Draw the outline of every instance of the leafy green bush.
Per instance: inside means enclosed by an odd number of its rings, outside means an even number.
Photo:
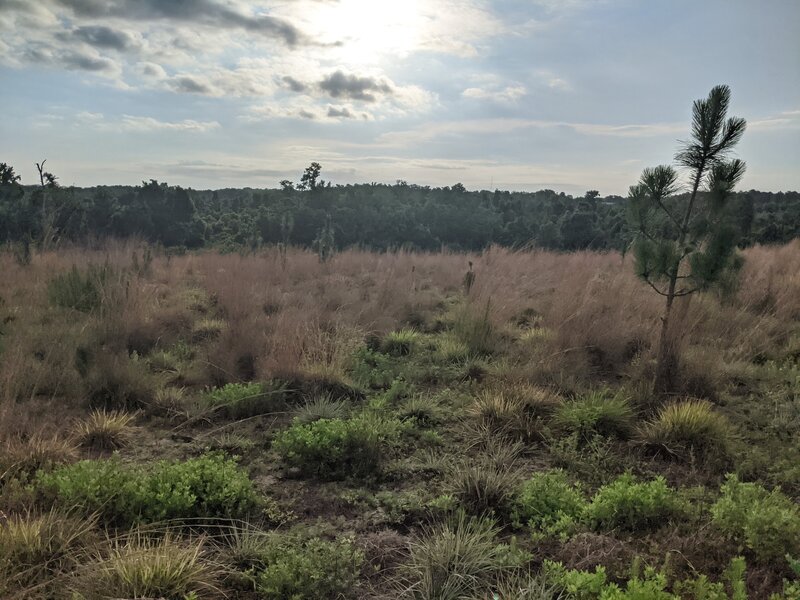
[[[392,332],[386,335],[381,345],[381,350],[385,353],[397,357],[410,355],[419,341],[419,333],[412,329],[403,329],[398,331]]]
[[[711,509],[713,523],[723,532],[752,551],[759,561],[767,562],[782,560],[786,554],[797,555],[800,551],[800,507],[779,490],[768,491],[759,484],[740,482],[736,475],[730,474],[721,488],[721,496]]]
[[[725,456],[729,453],[730,439],[732,434],[730,425],[725,417],[715,411],[709,402],[701,400],[688,400],[671,404],[663,408],[655,419],[646,425],[642,431],[642,437],[648,446],[669,456],[680,458],[688,458],[697,454],[705,456]]]
[[[289,467],[297,467],[305,475],[317,476],[326,479],[342,479],[348,477],[365,477],[376,473],[380,468],[388,448],[397,442],[404,427],[401,422],[365,414],[361,414],[349,420],[337,419],[321,419],[309,424],[295,423],[287,430],[276,436],[273,446]]]
[[[600,488],[586,509],[586,514],[589,522],[594,528],[607,530],[617,528],[631,531],[651,529],[662,524],[668,519],[680,513],[682,509],[682,503],[676,498],[675,491],[668,486],[664,478],[660,476],[648,482],[637,482],[632,474],[626,473],[611,483]]]
[[[389,387],[397,376],[395,364],[395,360],[388,356],[367,347],[361,347],[354,354],[351,362],[350,373],[354,380],[361,385],[373,389],[383,389]]]
[[[614,583],[607,582],[607,575],[604,567],[600,566],[596,567],[594,572],[585,571],[574,569],[567,569],[560,563],[545,561],[545,577],[555,584],[556,588],[574,600],[680,600],[680,597],[667,591],[667,578],[665,574],[650,567],[644,569],[644,576],[634,575],[623,588]]]
[[[349,598],[354,596],[354,588],[360,572],[364,557],[363,552],[356,548],[351,540],[344,538],[334,541],[327,541],[317,538],[300,541],[289,538],[283,538],[277,543],[270,544],[262,559],[267,567],[256,576],[256,591],[266,600],[326,600],[334,598]]]
[[[285,388],[279,383],[266,384],[255,382],[247,383],[229,383],[221,387],[210,390],[204,395],[203,403],[206,408],[211,409],[226,418],[237,420],[251,417],[276,411],[282,404],[285,399]]]
[[[86,271],[82,272],[75,266],[65,273],[58,275],[48,282],[47,291],[49,301],[54,305],[63,308],[69,308],[84,312],[91,312],[101,307],[103,296],[103,287],[109,279],[112,273],[111,267],[107,265],[101,266],[89,265]]]
[[[79,508],[86,513],[100,513],[110,522],[122,524],[205,517],[240,517],[256,504],[256,495],[252,483],[245,472],[232,460],[224,458],[221,454],[208,454],[182,462],[160,462],[148,469],[123,464],[117,457],[107,460],[86,460],[38,476],[38,484],[43,493],[63,506]]]
[[[582,516],[586,503],[579,488],[569,482],[564,471],[558,470],[549,472],[536,473],[521,486],[514,503],[512,518],[516,526],[526,525],[537,531],[547,533],[560,533],[569,530]]]
[[[633,412],[627,398],[619,394],[611,395],[606,391],[599,390],[580,397],[572,401],[562,404],[557,410],[554,417],[555,425],[571,433],[577,433],[584,439],[588,440],[594,435],[626,437],[630,434],[632,428]]]

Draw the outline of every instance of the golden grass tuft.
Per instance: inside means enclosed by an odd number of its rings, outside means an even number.
[[[97,554],[92,562],[86,564],[77,576],[74,591],[81,594],[88,600],[110,598],[183,598],[194,593],[199,598],[214,598],[222,596],[217,585],[222,570],[207,559],[204,539],[184,541],[169,533],[159,537],[139,531],[135,531],[122,539],[112,540],[108,549]]]
[[[97,450],[116,450],[128,445],[132,438],[135,430],[132,424],[136,417],[136,413],[129,413],[121,411],[94,410],[86,419],[77,422],[74,427],[74,434],[81,446]]]
[[[726,418],[715,410],[710,401],[690,399],[672,403],[662,408],[658,415],[641,429],[640,436],[643,442],[653,450],[675,458],[686,459],[694,454],[724,456],[729,455],[733,432],[732,427]]]

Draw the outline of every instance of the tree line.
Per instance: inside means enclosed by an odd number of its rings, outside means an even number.
[[[109,237],[137,237],[168,247],[191,248],[212,247],[227,252],[278,244],[311,247],[326,250],[355,246],[380,250],[402,247],[423,250],[479,250],[493,243],[511,247],[534,246],[557,250],[626,249],[634,236],[630,225],[628,200],[620,196],[602,196],[593,190],[577,197],[547,189],[534,192],[468,191],[462,184],[438,188],[398,182],[394,184],[331,185],[320,180],[321,166],[315,162],[305,170],[298,184],[283,180],[279,189],[244,189],[192,190],[151,180],[138,186],[60,187],[56,176],[41,169],[39,185],[23,185],[11,166],[0,162],[0,243],[38,243],[45,239],[85,243]],[[732,193],[730,211],[743,233],[738,244],[781,243],[800,236],[800,192],[777,193],[753,191]]]

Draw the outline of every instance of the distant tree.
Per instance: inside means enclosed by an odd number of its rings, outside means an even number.
[[[335,239],[331,216],[327,214],[324,226],[322,227],[314,241],[314,245],[317,250],[320,262],[326,262],[333,256],[335,249]]]
[[[325,182],[319,179],[322,167],[318,162],[312,162],[305,170],[297,187],[298,190],[308,191],[312,191],[318,188],[324,187]]]
[[[280,184],[281,189],[285,191],[294,189],[294,183],[290,180],[281,180],[279,186]]]
[[[40,163],[36,163],[36,166],[39,173],[40,180],[40,184],[42,188],[55,188],[59,187],[58,181],[58,177],[50,172],[44,171],[44,166],[46,162],[46,159]]]
[[[688,170],[691,184],[691,194],[678,195],[678,173],[670,165],[645,169],[638,184],[630,188],[628,206],[630,223],[634,233],[633,248],[636,271],[665,301],[658,346],[654,392],[658,395],[673,391],[678,363],[676,339],[671,327],[671,316],[675,300],[707,288],[721,279],[724,274],[741,264],[735,252],[741,229],[729,201],[735,186],[745,172],[745,163],[738,159],[726,160],[745,131],[746,123],[744,119],[733,117],[726,119],[731,90],[725,85],[712,88],[707,98],[694,101],[691,138],[676,155],[678,165]]]
[[[20,181],[20,176],[15,173],[14,168],[6,163],[0,163],[0,185],[10,185],[16,183]]]
[[[466,188],[463,184],[459,182],[452,186],[451,190],[454,192],[458,193],[462,193],[466,192]]]

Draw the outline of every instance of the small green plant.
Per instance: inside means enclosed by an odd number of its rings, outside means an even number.
[[[196,342],[213,339],[219,336],[226,327],[226,322],[220,319],[208,318],[202,318],[193,324],[192,329],[192,339]]]
[[[730,474],[721,488],[721,496],[711,508],[712,520],[715,526],[735,541],[753,552],[757,560],[766,562],[783,560],[786,554],[797,555],[800,551],[800,507],[778,489],[769,491],[757,483],[741,482],[735,475]]]
[[[675,458],[686,459],[696,455],[705,456],[726,456],[730,453],[731,428],[726,418],[715,411],[709,402],[701,400],[688,400],[668,405],[661,409],[657,417],[643,428],[641,435],[647,446],[659,452]]]
[[[381,348],[383,352],[392,356],[408,356],[412,353],[419,342],[419,333],[412,329],[403,329],[398,331],[392,332],[386,335],[381,345]]]
[[[544,569],[546,578],[554,584],[556,589],[567,595],[568,598],[576,600],[680,600],[680,597],[667,591],[667,578],[665,573],[656,570],[651,567],[646,567],[643,574],[635,574],[629,579],[624,587],[608,582],[605,567],[597,566],[593,572],[565,568],[562,564],[549,561],[545,561]]]
[[[137,415],[120,411],[95,410],[85,419],[76,423],[75,428],[75,434],[77,439],[82,446],[98,450],[115,450],[126,446],[130,441],[134,432],[134,428],[131,424]]]
[[[64,506],[76,508],[87,514],[100,513],[107,521],[120,524],[149,523],[173,519],[232,517],[242,516],[257,504],[255,490],[248,476],[234,461],[219,454],[208,454],[182,462],[160,462],[149,468],[124,465],[116,456],[106,460],[86,460],[38,476],[38,485],[42,493]]]
[[[569,482],[564,471],[558,470],[548,472],[536,473],[522,485],[515,499],[512,514],[512,520],[516,526],[526,525],[536,532],[556,535],[569,532],[582,517],[587,504],[579,487]]]
[[[610,437],[614,436],[624,438],[630,434],[632,427],[633,411],[627,398],[619,394],[612,394],[603,390],[597,390],[561,405],[557,410],[554,417],[554,425],[568,432],[579,434],[584,440],[588,440],[595,435],[600,435]]]
[[[586,508],[586,518],[593,528],[603,530],[622,529],[628,531],[636,531],[652,529],[661,525],[682,512],[682,504],[676,497],[675,491],[669,487],[662,476],[647,482],[639,482],[628,472],[611,483],[601,487]]]
[[[270,544],[261,557],[266,566],[256,577],[256,590],[264,600],[326,600],[334,598],[351,598],[355,596],[355,587],[364,557],[363,552],[356,547],[350,538],[341,538],[335,541],[327,541],[316,537],[305,540],[296,539],[292,536],[285,536]]]
[[[390,447],[398,442],[403,428],[400,422],[366,414],[362,414],[350,419],[321,419],[309,424],[296,423],[287,430],[276,436],[273,446],[288,466],[299,468],[303,474],[328,479],[343,479],[349,477],[364,477],[376,474],[380,468]]]
[[[273,412],[280,408],[285,398],[285,388],[278,383],[270,385],[256,382],[249,383],[230,383],[220,388],[216,388],[209,391],[203,396],[203,406],[226,418],[238,420]]]
[[[355,351],[351,360],[350,373],[354,380],[361,385],[373,389],[384,389],[389,387],[397,376],[394,359],[387,355],[364,346]]]
[[[112,274],[112,268],[107,265],[99,266],[90,264],[85,272],[80,271],[75,265],[71,270],[57,276],[48,283],[47,291],[49,300],[53,305],[63,308],[69,308],[83,312],[91,312],[100,308],[103,300],[103,288],[110,279]]]

